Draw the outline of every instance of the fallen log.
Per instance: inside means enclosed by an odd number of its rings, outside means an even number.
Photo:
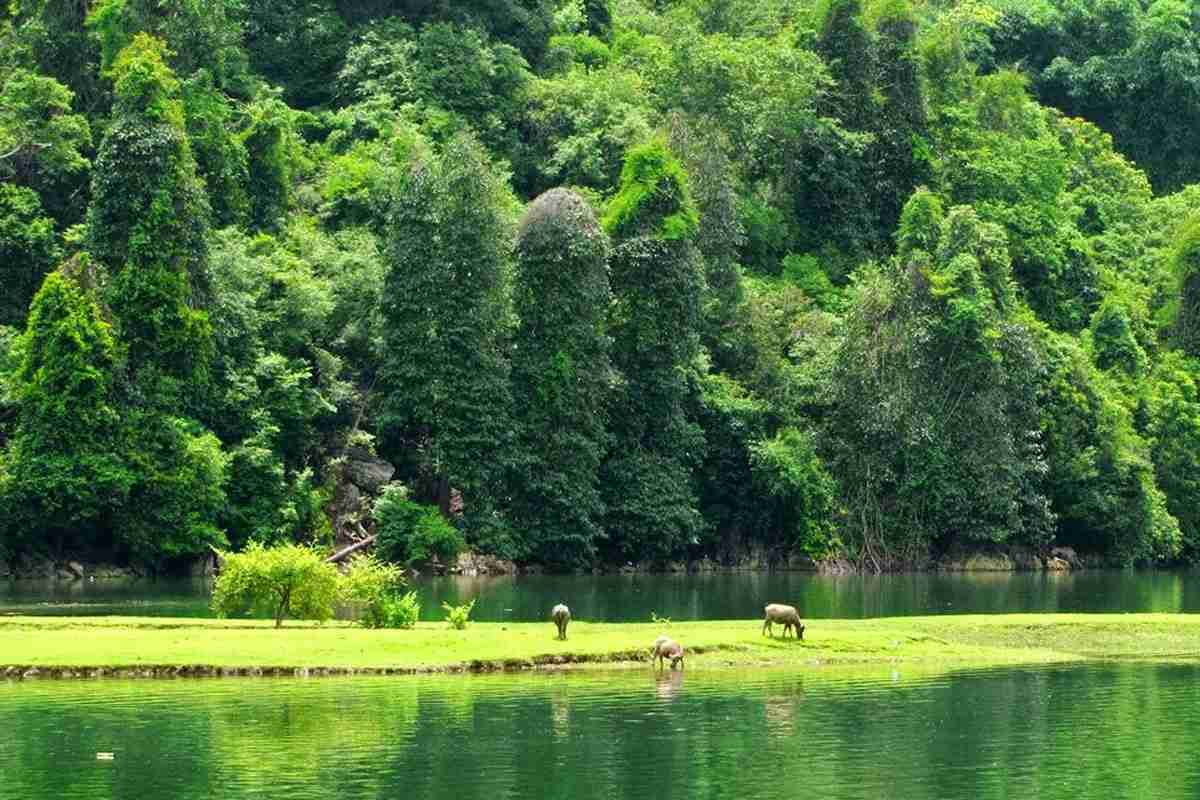
[[[374,543],[377,537],[376,535],[371,535],[346,547],[330,556],[326,560],[327,563],[339,563],[347,557],[369,546]]]

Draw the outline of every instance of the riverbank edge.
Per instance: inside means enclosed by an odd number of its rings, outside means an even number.
[[[553,641],[545,623],[475,623],[466,631],[450,631],[443,625],[425,622],[415,631],[370,631],[351,626],[296,623],[277,631],[257,621],[162,619],[0,617],[0,650],[14,653],[23,648],[27,659],[0,665],[0,679],[11,681],[44,679],[281,677],[298,678],[417,675],[543,671],[630,666],[650,662],[648,642],[660,631],[679,639],[704,671],[773,668],[806,669],[837,666],[900,665],[932,667],[946,671],[1087,662],[1143,662],[1200,663],[1200,615],[1164,614],[1019,614],[810,621],[806,641],[761,638],[759,620],[687,622],[664,628],[642,623],[579,623],[570,642]],[[111,663],[85,655],[106,650]],[[475,650],[488,657],[464,658],[460,654]],[[324,658],[330,663],[301,663]]]
[[[721,559],[710,558],[600,565],[588,571],[568,574],[611,575],[689,574],[693,575],[803,572],[827,575],[866,574],[864,570],[845,558],[830,558],[815,561],[804,554],[781,555],[767,550],[748,548]],[[957,549],[935,558],[909,564],[899,572],[928,574],[967,572],[1061,572],[1114,567],[1097,554],[1078,554],[1071,547],[1054,547],[1041,551],[1018,545],[995,545],[968,549]],[[27,556],[12,563],[0,561],[0,581],[54,580],[69,583],[78,581],[155,579],[155,574],[132,565]],[[480,553],[464,552],[451,564],[427,564],[408,572],[413,577],[427,574],[472,577],[503,576],[535,576],[549,573],[539,564],[523,564]],[[212,578],[220,569],[212,553],[179,563],[169,574],[181,577]]]

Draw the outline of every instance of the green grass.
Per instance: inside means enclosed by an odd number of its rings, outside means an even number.
[[[200,665],[235,668],[317,667],[366,669],[521,668],[536,664],[575,663],[633,664],[646,657],[654,637],[665,632],[689,649],[688,669],[763,666],[803,667],[830,664],[902,663],[947,668],[1056,663],[1103,659],[1200,659],[1200,616],[1165,614],[1112,615],[1046,614],[913,617],[866,620],[809,620],[805,641],[763,638],[759,621],[676,622],[670,625],[571,622],[568,642],[557,641],[553,623],[473,623],[464,631],[450,630],[445,623],[423,623],[413,630],[366,630],[343,623],[319,625],[293,621],[276,631],[268,621],[137,618],[64,618],[0,617],[0,666],[75,667],[128,667]]]

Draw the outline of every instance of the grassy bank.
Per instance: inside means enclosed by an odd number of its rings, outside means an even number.
[[[475,623],[461,632],[440,623],[424,623],[409,631],[370,631],[342,623],[316,625],[294,622],[277,631],[264,621],[139,618],[64,618],[0,617],[0,675],[48,675],[64,669],[86,675],[85,667],[127,671],[123,674],[218,674],[222,671],[281,674],[306,670],[385,672],[512,669],[579,664],[633,664],[648,657],[649,644],[665,631],[690,650],[687,669],[758,666],[802,667],[849,663],[908,663],[949,668],[1051,663],[1104,659],[1200,659],[1200,615],[1152,614],[1124,615],[1046,614],[912,617],[865,620],[811,620],[803,642],[762,637],[760,621],[677,622],[671,625],[571,623],[569,641],[556,641],[552,623]]]

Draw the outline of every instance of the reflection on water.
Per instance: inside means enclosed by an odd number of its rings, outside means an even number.
[[[808,573],[768,573],[697,575],[466,577],[427,578],[415,583],[422,596],[424,620],[441,620],[443,601],[455,604],[477,599],[472,618],[484,621],[532,621],[548,619],[549,609],[559,602],[569,603],[574,618],[595,621],[647,621],[652,613],[678,620],[755,618],[766,602],[787,602],[798,606],[807,618],[852,618],[949,613],[1060,612],[1200,612],[1200,571],[1125,571],[1050,573],[959,573],[870,576],[825,576]],[[0,613],[94,615],[207,616],[211,583],[204,581],[0,582]]]
[[[75,798],[439,798],[810,797],[833,798],[1196,798],[1200,790],[1200,667],[1133,664],[920,676],[903,669],[768,671],[729,674],[696,670],[659,676],[648,669],[620,673],[297,681],[0,683],[0,798]],[[113,752],[113,761],[97,761],[96,752]]]

